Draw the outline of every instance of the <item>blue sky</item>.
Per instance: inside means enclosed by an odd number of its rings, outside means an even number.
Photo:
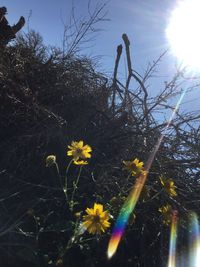
[[[148,63],[158,58],[160,54],[164,52],[169,47],[165,34],[165,30],[170,17],[170,13],[177,1],[175,0],[109,0],[105,8],[106,17],[110,21],[101,22],[97,27],[101,29],[92,45],[87,49],[83,53],[95,56],[101,56],[100,62],[101,68],[106,74],[112,74],[116,52],[116,48],[118,44],[122,43],[121,37],[123,33],[127,33],[131,43],[133,66],[142,76]],[[31,10],[32,14],[30,18],[29,27],[41,33],[45,43],[51,45],[62,46],[62,41],[64,28],[63,21],[68,25],[72,6],[72,2],[74,3],[76,19],[88,16],[88,0],[16,0],[12,1],[6,0],[1,0],[1,6],[6,6],[8,10],[7,18],[11,24],[15,23],[22,14],[27,20]],[[158,92],[164,81],[169,80],[173,75],[175,68],[176,60],[172,55],[168,54],[163,60],[162,64],[159,67],[158,78],[151,81],[152,91]],[[99,3],[104,3],[105,1],[90,0],[92,8]],[[121,74],[125,69],[124,60],[122,57],[121,68]],[[27,32],[27,23],[23,30]]]
[[[157,58],[168,46],[165,36],[165,30],[170,10],[173,6],[173,0],[114,0],[110,0],[105,8],[107,12],[107,17],[111,21],[102,22],[97,26],[102,29],[92,47],[85,52],[94,55],[98,55],[102,56],[102,63],[106,65],[106,68],[111,70],[115,56],[116,47],[121,41],[121,36],[123,32],[127,33],[131,42],[134,61],[138,68],[145,68],[145,65],[150,61]],[[59,46],[62,44],[63,30],[64,29],[63,22],[69,23],[69,19],[72,6],[72,0],[13,0],[15,1],[2,0],[0,4],[8,7],[8,18],[11,24],[15,22],[21,14],[28,19],[31,10],[32,14],[30,20],[30,27],[40,32],[44,39],[45,43]],[[76,18],[88,16],[87,8],[88,4],[88,0],[74,0]],[[103,3],[103,1],[91,0],[93,8],[98,3]],[[26,27],[23,29],[26,31]]]

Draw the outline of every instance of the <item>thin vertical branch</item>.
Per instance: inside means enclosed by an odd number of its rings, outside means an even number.
[[[112,86],[113,90],[112,107],[113,114],[115,114],[115,100],[116,96],[117,84],[117,73],[120,59],[122,52],[122,45],[120,45],[122,44],[118,45],[117,50],[117,54],[115,62],[114,72],[113,75],[113,82]]]

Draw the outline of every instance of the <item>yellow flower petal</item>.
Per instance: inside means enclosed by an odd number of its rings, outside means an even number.
[[[166,192],[172,197],[173,197],[177,196],[176,189],[176,187],[172,178],[167,179],[161,175],[159,178],[160,178],[160,180],[161,184]]]
[[[88,162],[83,160],[79,160],[75,161],[75,160],[72,162],[76,165],[87,165],[88,163]]]
[[[77,144],[80,148],[83,147],[83,141],[82,140],[78,142],[75,142],[79,144]]]
[[[96,212],[101,213],[103,212],[103,205],[99,204],[96,204],[95,202],[94,207],[94,212],[98,213]]]
[[[86,211],[87,214],[90,215],[94,215],[95,213],[93,209],[91,208],[87,208]]]

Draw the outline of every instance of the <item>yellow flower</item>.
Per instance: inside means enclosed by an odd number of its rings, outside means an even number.
[[[130,161],[123,161],[124,165],[125,165],[124,169],[125,169],[130,172],[131,172],[132,176],[136,176],[137,178],[140,174],[144,174],[145,176],[146,172],[145,170],[144,172],[144,166],[143,168],[144,163],[141,161],[140,163],[139,161],[136,157],[134,160]]]
[[[169,225],[171,223],[172,215],[172,209],[171,205],[168,204],[159,208],[159,212],[161,212],[163,216],[163,222],[165,225]]]
[[[86,211],[87,215],[84,215],[83,218],[84,222],[82,224],[84,228],[86,228],[89,233],[94,234],[96,233],[101,234],[101,232],[105,232],[106,229],[110,227],[110,222],[108,221],[110,218],[108,211],[103,211],[103,205],[95,203],[93,208],[87,208]]]
[[[170,179],[167,179],[162,176],[159,177],[160,179],[161,184],[167,193],[172,197],[173,197],[177,196],[176,189],[176,185],[175,187],[173,179],[169,178]]]
[[[83,160],[77,160],[79,161],[74,161],[72,162],[76,165],[87,165],[88,163],[88,162]]]
[[[91,158],[91,154],[90,153],[92,150],[90,146],[88,145],[83,145],[83,141],[82,140],[78,142],[76,142],[72,141],[71,145],[67,147],[70,149],[67,151],[67,155],[70,156],[72,156],[75,164],[80,165],[82,165],[87,164],[87,161],[82,161],[81,160],[81,164],[77,164],[77,162],[80,162],[79,159],[83,160],[87,158]]]
[[[50,167],[54,164],[56,163],[56,156],[54,155],[50,155],[46,157],[46,167]]]

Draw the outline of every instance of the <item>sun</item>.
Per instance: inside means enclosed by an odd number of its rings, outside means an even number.
[[[172,53],[176,56],[180,63],[187,67],[193,71],[200,71],[200,0],[183,0],[178,2],[175,8],[172,12],[169,21],[169,23],[166,29],[166,35],[170,45]]]

